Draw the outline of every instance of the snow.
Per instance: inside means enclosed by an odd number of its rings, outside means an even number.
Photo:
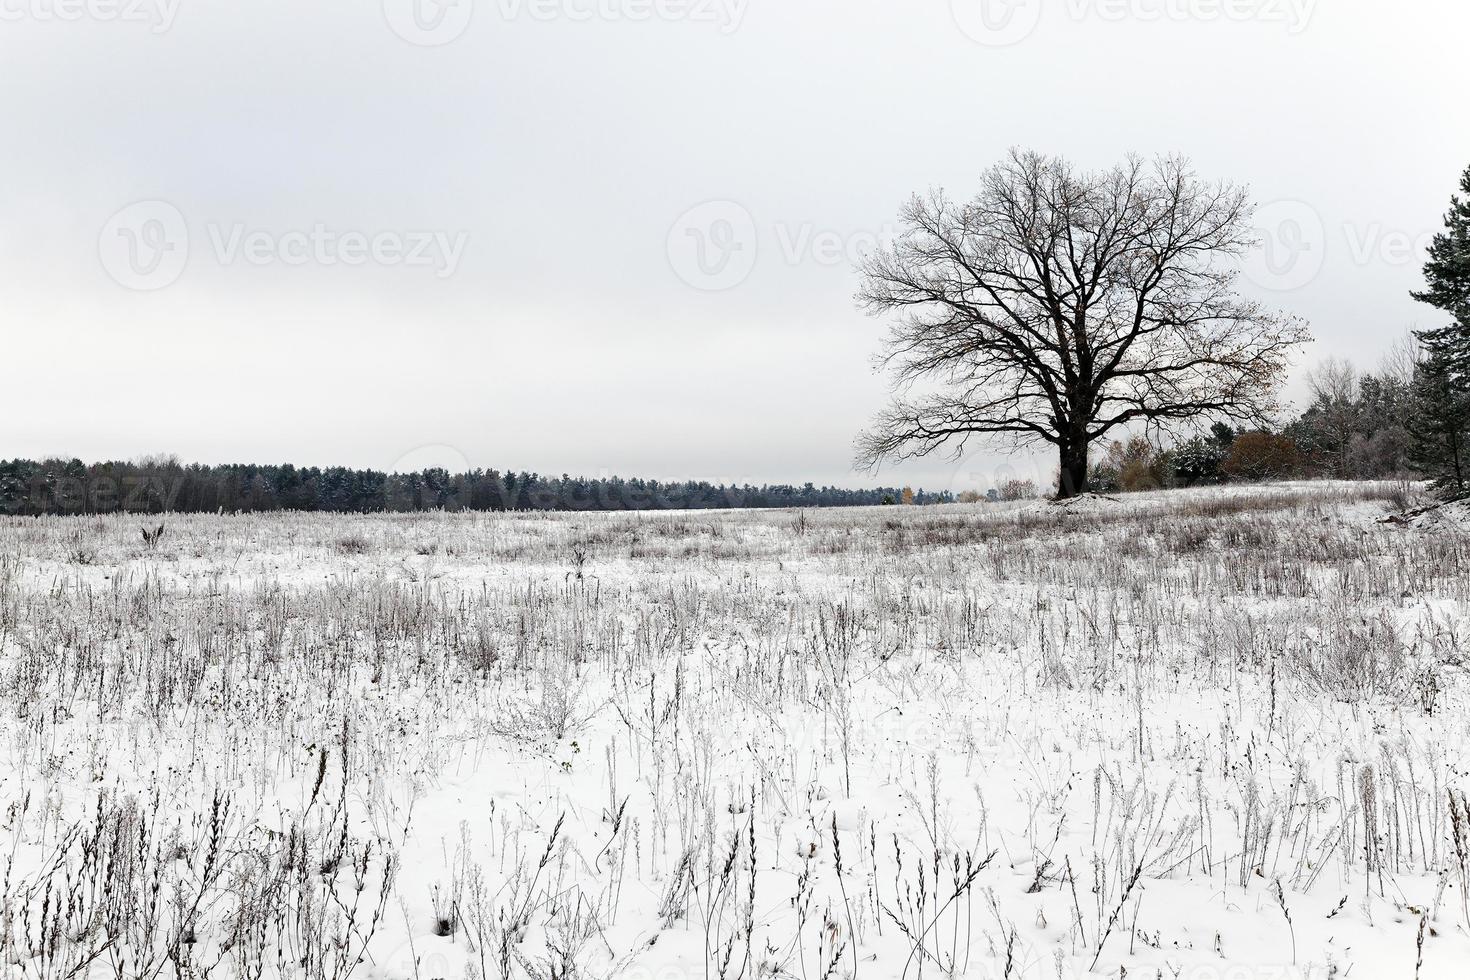
[[[1467,764],[1465,680],[1457,662],[1470,632],[1464,522],[1384,524],[1396,491],[1385,485],[1303,483],[1043,502],[796,512],[169,516],[156,549],[127,517],[0,520],[0,845],[5,853],[2,960],[14,975],[214,975],[426,977],[1189,977],[1458,977],[1470,952],[1465,839],[1455,822]]]
[[[1470,500],[1460,500],[1447,503],[1416,508],[1404,514],[1393,514],[1387,519],[1387,523],[1402,523],[1421,529],[1433,529],[1443,527],[1470,528]]]

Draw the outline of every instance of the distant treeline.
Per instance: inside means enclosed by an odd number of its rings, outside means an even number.
[[[190,512],[256,512],[282,510],[349,512],[406,512],[436,510],[511,511],[524,510],[561,511],[822,507],[909,503],[922,504],[948,502],[953,497],[902,488],[848,489],[802,485],[719,485],[701,481],[668,482],[644,479],[559,477],[490,469],[453,474],[441,469],[392,474],[370,470],[243,464],[184,464],[167,457],[127,462],[84,463],[79,460],[0,460],[0,513],[13,515]]]

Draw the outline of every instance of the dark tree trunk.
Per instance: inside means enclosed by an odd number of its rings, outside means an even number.
[[[1058,499],[1066,499],[1088,492],[1088,446],[1086,442],[1071,444],[1063,444],[1060,448],[1060,463],[1057,493]]]

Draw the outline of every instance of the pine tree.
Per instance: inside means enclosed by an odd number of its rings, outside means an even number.
[[[1470,399],[1467,395],[1463,373],[1457,382],[1444,351],[1433,346],[1437,341],[1420,336],[1426,350],[1426,356],[1416,373],[1413,394],[1414,409],[1409,426],[1410,440],[1409,463],[1431,480],[1431,490],[1443,500],[1454,500],[1470,495]]]
[[[1414,298],[1443,310],[1455,318],[1460,333],[1470,330],[1470,167],[1461,178],[1460,189],[1466,197],[1452,196],[1450,209],[1445,218],[1446,230],[1436,235],[1429,249],[1429,259],[1423,268],[1428,289],[1414,293]]]
[[[1414,298],[1448,313],[1453,323],[1417,334],[1425,356],[1415,379],[1415,414],[1410,430],[1412,435],[1411,462],[1432,480],[1434,490],[1443,499],[1458,499],[1470,495],[1470,169],[1466,170],[1459,186],[1465,197],[1453,196],[1444,231],[1434,237],[1424,269],[1427,289],[1414,293]]]

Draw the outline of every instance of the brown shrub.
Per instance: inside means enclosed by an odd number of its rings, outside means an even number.
[[[1278,479],[1294,475],[1300,468],[1300,454],[1294,441],[1285,436],[1262,432],[1249,432],[1238,435],[1221,469],[1234,480],[1259,480]]]

